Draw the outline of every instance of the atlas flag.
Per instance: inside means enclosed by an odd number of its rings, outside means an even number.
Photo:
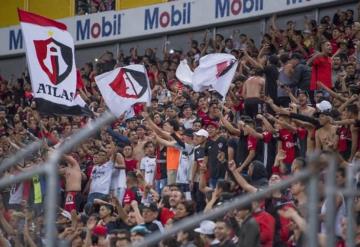
[[[27,62],[31,79],[32,87],[33,92],[38,111],[44,114],[73,115],[91,115],[91,113],[85,105],[80,96],[76,94],[76,87],[77,77],[74,56],[74,42],[72,37],[68,31],[66,25],[39,15],[21,10],[18,10],[19,18],[25,45]]]
[[[238,62],[235,57],[229,54],[221,53],[211,54],[205,56],[200,59],[199,66],[192,73],[189,67],[186,62],[181,62],[177,70],[176,75],[179,80],[185,84],[191,86],[194,91],[198,92],[202,92],[206,90],[214,90],[216,91],[225,98],[235,74],[237,68]]]
[[[107,106],[114,115],[118,117],[125,113],[125,117],[133,115],[133,105],[137,103],[146,103],[149,107],[151,103],[151,90],[145,66],[136,64],[137,65],[130,65],[125,67],[117,68],[109,72],[96,76],[95,79],[97,85],[102,95]]]

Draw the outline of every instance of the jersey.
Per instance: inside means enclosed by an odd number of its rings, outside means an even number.
[[[99,165],[94,167],[91,176],[92,181],[91,182],[90,190],[90,194],[95,192],[105,194],[109,194],[113,169],[113,161],[109,161],[104,164],[100,166]]]
[[[143,170],[145,174],[144,178],[146,183],[152,185],[153,185],[155,176],[156,166],[156,157],[150,157],[146,156],[142,158],[140,165],[140,170]]]

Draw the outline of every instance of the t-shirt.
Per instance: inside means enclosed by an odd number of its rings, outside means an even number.
[[[141,201],[143,192],[137,187],[126,188],[123,200],[123,204],[129,204],[132,202],[130,201],[136,200],[139,204]]]
[[[13,184],[10,190],[10,193],[9,204],[20,204],[22,200],[23,196],[23,190],[24,188],[23,183],[16,183],[18,184]]]
[[[338,149],[340,152],[340,153],[344,152],[348,150],[348,141],[351,140],[351,133],[350,128],[343,126],[339,129],[338,130],[339,138],[338,145]]]
[[[217,157],[220,152],[224,152],[227,157],[227,142],[225,138],[224,137],[220,137],[215,140],[208,140],[205,147],[205,154],[208,158],[208,168],[210,173],[210,177],[213,178],[225,178],[226,168],[220,164],[220,162]]]
[[[111,179],[113,170],[113,163],[112,161],[108,161],[102,165],[98,165],[94,167],[91,175],[91,179],[90,194],[95,192],[105,194],[109,194],[110,187],[111,183]]]
[[[126,173],[130,172],[131,171],[135,171],[136,169],[137,163],[138,161],[134,159],[130,160],[126,160],[125,158]]]
[[[112,173],[111,184],[111,189],[114,190],[118,189],[119,188],[126,188],[126,173],[125,169],[114,168]]]
[[[277,141],[274,137],[271,132],[266,131],[264,132],[263,133],[263,163],[269,175],[270,174],[272,173],[272,169],[277,151]]]
[[[198,166],[199,169],[200,167],[203,163],[205,155],[205,148],[201,146],[197,146],[194,151],[194,157],[195,163],[194,165]],[[195,182],[199,182],[199,174],[198,172],[195,176],[194,181]]]
[[[177,148],[173,147],[167,147],[166,162],[167,166],[167,170],[177,170],[179,163],[180,152]]]
[[[282,148],[285,152],[286,156],[284,160],[284,163],[287,164],[291,164],[295,158],[296,153],[295,144],[295,139],[293,133],[287,129],[280,129],[279,132],[279,138],[281,142]]]
[[[181,152],[179,162],[179,166],[177,171],[176,182],[177,183],[183,183],[188,184],[190,179],[191,171],[192,166],[194,158],[194,147],[191,145],[184,143],[185,147],[183,148],[182,146],[176,145],[176,146]]]
[[[274,100],[277,100],[277,81],[279,76],[279,72],[276,66],[274,65],[269,65],[264,68],[265,78],[266,76],[265,87],[265,95],[270,97]]]
[[[317,85],[317,81],[321,81],[323,84],[329,88],[332,88],[332,61],[330,57],[318,56],[320,57],[315,58],[313,62],[312,67],[311,81],[310,90],[314,90],[318,89]]]
[[[144,156],[146,157],[142,158],[140,165],[140,170],[143,170],[145,174],[144,179],[146,183],[152,185],[154,182],[156,167],[156,157],[152,157]]]
[[[155,179],[158,180],[167,178],[167,167],[166,160],[167,150],[165,146],[164,148],[160,149],[157,150],[157,163]]]

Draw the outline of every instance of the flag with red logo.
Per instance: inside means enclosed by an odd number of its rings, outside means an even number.
[[[146,103],[149,107],[151,103],[151,90],[146,70],[143,65],[136,64],[114,69],[114,70],[95,77],[96,83],[102,95],[107,106],[114,115],[118,117],[124,113],[127,116],[133,112],[133,105],[137,103]]]
[[[19,17],[26,50],[26,56],[32,85],[33,95],[38,111],[44,114],[75,115],[91,115],[91,113],[85,105],[81,98],[76,92],[77,75],[76,71],[74,55],[74,42],[65,24],[47,18],[36,14],[20,10],[18,10]]]
[[[197,92],[201,92],[207,90],[214,90],[224,97],[225,97],[228,91],[234,76],[237,68],[238,62],[235,57],[229,54],[221,53],[211,54],[205,56],[200,59],[199,65],[193,73],[186,62],[181,62],[177,70],[176,75],[179,80],[185,84],[191,86],[193,90]]]

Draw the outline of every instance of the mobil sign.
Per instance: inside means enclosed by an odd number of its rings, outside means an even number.
[[[102,14],[95,16],[93,15],[85,17],[79,18],[76,22],[76,41],[82,42],[83,41],[99,39],[104,39],[112,36],[116,36],[121,34],[121,23],[122,13],[108,13],[110,12]]]
[[[247,14],[252,13],[263,10],[264,8],[263,4],[265,0],[216,0],[215,3],[215,19],[232,16],[237,16],[243,14]]]
[[[174,4],[170,5],[166,4],[155,6],[157,7],[145,8],[144,11],[144,30],[150,30],[171,27],[176,27],[191,24],[192,2],[185,1],[181,4]]]

